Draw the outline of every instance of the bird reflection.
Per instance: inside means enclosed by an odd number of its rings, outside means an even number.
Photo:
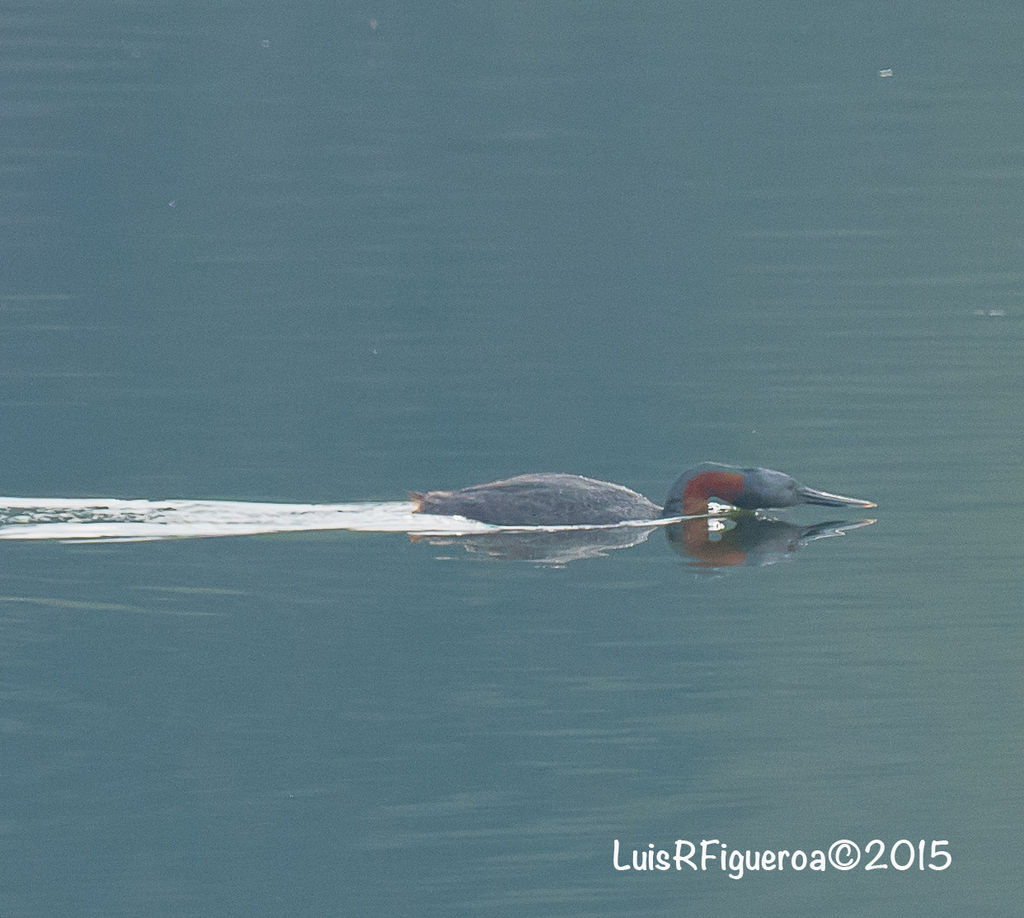
[[[765,566],[787,560],[799,549],[812,541],[840,536],[850,531],[872,525],[876,520],[868,519],[853,522],[831,521],[810,525],[803,525],[744,512],[726,516],[687,520],[665,527],[666,538],[673,550],[695,567],[716,568],[744,565]]]
[[[617,526],[604,528],[555,531],[511,531],[453,536],[412,536],[413,541],[424,541],[433,546],[461,548],[474,559],[525,561],[559,567],[578,560],[605,556],[610,551],[628,548],[646,541],[656,528],[662,528],[671,548],[692,567],[716,569],[743,565],[764,566],[787,560],[799,549],[810,542],[843,535],[850,531],[872,525],[876,520],[834,521],[805,525],[767,517],[748,511],[731,511],[722,515],[687,519],[677,523],[655,527]]]
[[[615,526],[606,528],[553,531],[511,531],[453,536],[411,536],[412,541],[424,541],[433,546],[451,546],[463,549],[476,560],[503,560],[526,561],[554,566],[563,566],[573,561],[604,556],[609,551],[628,548],[646,541],[656,527]]]

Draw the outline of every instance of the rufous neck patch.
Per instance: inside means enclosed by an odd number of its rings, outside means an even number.
[[[726,501],[734,500],[743,491],[743,477],[741,473],[709,471],[698,474],[686,484],[683,494],[683,513],[689,515],[706,513],[708,499],[714,496]]]

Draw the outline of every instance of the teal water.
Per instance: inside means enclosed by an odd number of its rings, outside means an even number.
[[[3,12],[0,261],[0,492],[15,499],[195,499],[316,505],[405,499],[407,490],[453,487],[535,470],[573,472],[623,483],[659,501],[681,470],[704,459],[781,468],[810,485],[877,501],[876,524],[736,566],[694,567],[657,531],[639,544],[562,564],[529,563],[393,532],[303,532],[101,545],[15,540],[0,543],[1,912],[6,915],[878,915],[1005,915],[1015,910],[1022,750],[1020,576],[1022,322],[1021,10],[1014,5],[734,5],[723,11],[692,4],[337,5],[61,4],[38,0]],[[615,871],[612,849],[670,848],[676,839],[718,839],[736,849],[826,848],[833,840],[949,840],[950,869],[751,873]],[[806,525],[838,518],[806,508],[785,518]]]

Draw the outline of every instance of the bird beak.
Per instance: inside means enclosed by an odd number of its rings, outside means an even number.
[[[834,507],[850,506],[864,508],[875,508],[877,504],[867,501],[833,494],[804,486],[799,486],[797,492],[801,503],[820,505]]]

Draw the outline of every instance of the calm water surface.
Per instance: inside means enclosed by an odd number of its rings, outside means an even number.
[[[1021,414],[1023,322],[1020,7],[859,4],[837,12],[798,2],[715,11],[686,4],[345,5],[228,8],[156,3],[133,8],[42,1],[3,13],[0,263],[0,491],[13,498],[213,499],[311,504],[404,499],[408,490],[463,485],[528,471],[570,471],[623,483],[659,500],[681,470],[704,459],[781,468],[810,485],[878,501],[876,524],[736,566],[694,567],[657,531],[634,546],[558,565],[507,560],[397,533],[315,532],[114,544],[0,542],[1,912],[11,915],[1007,915],[1016,907],[1022,746]],[[677,838],[759,850],[827,848],[834,840],[949,840],[950,869],[752,873],[615,871],[611,851],[671,847]],[[806,509],[785,518],[806,526],[838,518]]]

